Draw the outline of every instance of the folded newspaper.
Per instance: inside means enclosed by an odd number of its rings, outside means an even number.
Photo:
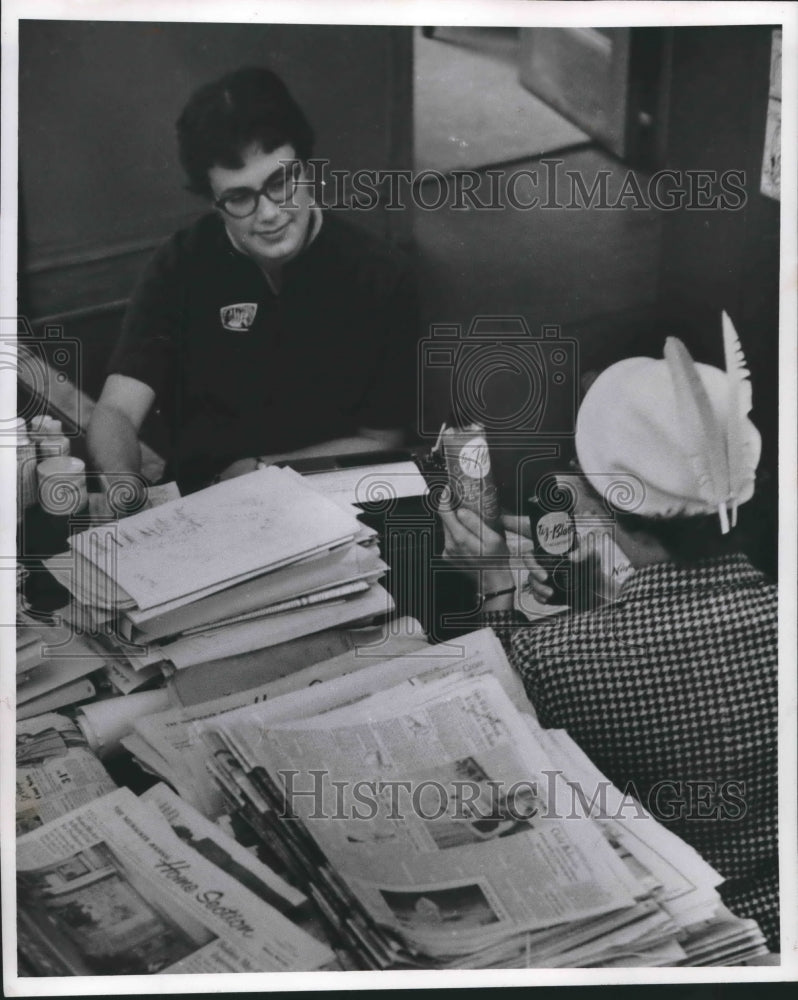
[[[84,735],[72,719],[57,713],[48,713],[18,722],[16,734],[16,831],[19,835],[35,829],[85,803],[114,790],[116,786],[102,764],[89,747]]]
[[[240,707],[264,701],[292,692],[303,692],[305,700],[312,705],[311,691],[328,681],[400,655],[429,648],[420,626],[414,619],[404,618],[394,621],[393,626],[362,630],[362,634],[353,633],[355,645],[349,651],[254,686],[250,685],[221,697],[202,702],[167,709],[137,718],[130,733],[122,738],[122,743],[144,769],[164,779],[184,798],[209,818],[216,819],[225,811],[225,799],[207,770],[213,755],[201,738],[197,723]],[[417,661],[413,661],[410,672],[418,671]]]
[[[244,885],[219,865],[219,851],[201,853],[201,841],[208,830],[188,827],[173,803],[156,795],[150,803],[140,800],[129,789],[119,789],[17,839],[17,874],[21,941],[50,956],[52,975],[130,975],[152,973],[221,973],[319,969],[337,961],[328,946],[293,923],[250,884]],[[280,879],[260,880],[273,902],[282,897],[288,906],[293,893]],[[181,838],[170,822],[185,828]]]

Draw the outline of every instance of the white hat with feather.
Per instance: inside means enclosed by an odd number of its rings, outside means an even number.
[[[693,361],[683,343],[673,336],[666,339],[663,361],[637,356],[610,366],[591,385],[578,412],[576,428],[576,451],[583,473],[595,490],[608,496],[607,481],[635,483],[634,513],[645,517],[669,518],[718,513],[723,534],[736,524],[737,507],[752,497],[762,438],[748,416],[752,404],[749,374],[737,335],[729,317],[723,313],[723,333],[726,371]]]

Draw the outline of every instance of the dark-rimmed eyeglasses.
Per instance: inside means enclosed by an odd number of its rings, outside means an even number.
[[[277,207],[298,207],[289,202],[298,185],[302,169],[302,161],[296,160],[289,162],[267,178],[263,185],[258,189],[244,187],[232,189],[213,202],[215,206],[235,218],[245,218],[256,211],[261,197],[265,197]]]

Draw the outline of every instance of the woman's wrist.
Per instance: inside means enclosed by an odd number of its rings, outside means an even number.
[[[479,576],[477,598],[480,610],[505,610],[513,607],[516,588],[516,583],[512,572],[507,571],[484,572]]]
[[[515,586],[511,586],[500,591],[478,594],[479,608],[480,612],[512,610],[515,605],[515,596],[516,590]]]

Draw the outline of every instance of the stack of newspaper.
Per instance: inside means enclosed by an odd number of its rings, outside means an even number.
[[[116,789],[74,722],[50,713],[19,726],[17,782],[19,945],[36,974],[79,975],[280,970],[705,965],[736,964],[767,952],[755,922],[734,917],[719,902],[720,876],[691,849],[606,780],[564,732],[542,729],[493,631],[484,629],[447,644],[429,646],[413,621],[398,620],[347,652],[254,688],[199,703],[142,714],[123,743],[149,769],[167,781],[137,797],[127,789]],[[249,830],[249,849],[229,835]]]
[[[433,646],[194,722],[207,746],[204,760],[227,803],[260,834],[267,858],[312,897],[335,947],[354,957],[360,968],[430,968],[622,966],[735,963],[766,952],[756,923],[738,919],[725,910],[715,889],[722,878],[691,848],[607,782],[564,732],[542,730],[531,713],[529,703],[493,632],[484,629],[445,646]]]
[[[91,629],[102,631],[116,654],[123,653],[132,671],[145,671],[163,663],[175,670],[254,652],[300,637],[387,614],[393,607],[390,597],[377,581],[388,569],[380,557],[375,533],[358,521],[356,507],[324,497],[291,469],[266,468],[73,536],[68,568],[62,558],[48,561],[48,568],[75,597],[76,609]]]

